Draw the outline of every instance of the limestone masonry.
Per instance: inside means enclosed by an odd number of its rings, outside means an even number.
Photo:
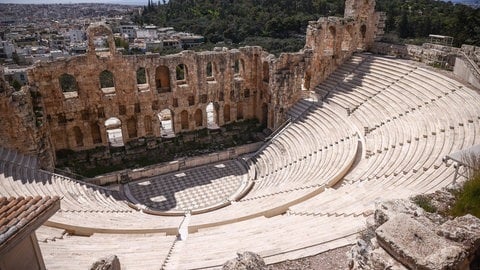
[[[184,51],[176,55],[161,56],[157,54],[125,56],[116,51],[111,30],[104,24],[91,25],[87,31],[89,42],[87,54],[70,59],[36,64],[28,73],[29,83],[16,93],[2,78],[0,82],[0,122],[4,128],[0,132],[0,146],[14,148],[23,153],[39,155],[42,168],[53,168],[56,160],[55,153],[60,150],[85,151],[100,146],[106,147],[119,146],[147,138],[170,138],[180,133],[206,128],[214,129],[238,120],[256,118],[272,130],[279,126],[287,120],[286,111],[301,98],[321,82],[356,51],[370,48],[376,37],[382,34],[382,14],[374,12],[375,0],[347,0],[344,18],[332,17],[322,18],[308,25],[305,49],[296,53],[284,53],[277,58],[258,47],[246,47],[238,49],[217,48],[213,51],[205,52]],[[98,44],[102,37],[106,44]]]

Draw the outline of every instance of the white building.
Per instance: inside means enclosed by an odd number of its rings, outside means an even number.
[[[128,35],[129,40],[130,39],[132,39],[136,38],[136,34],[138,27],[139,26],[133,25],[121,25],[120,28],[120,33]]]
[[[12,56],[15,51],[15,49],[14,44],[8,41],[0,41],[0,58],[12,59]]]
[[[86,40],[86,35],[85,31],[81,30],[73,29],[67,32],[67,35],[70,40],[71,43],[81,43]]]

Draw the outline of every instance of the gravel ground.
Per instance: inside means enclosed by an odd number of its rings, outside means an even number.
[[[325,270],[329,270],[348,269],[348,261],[347,252],[349,252],[352,246],[344,247],[332,250],[313,256],[291,261],[285,261],[280,263],[269,265],[267,269],[270,270],[293,270],[304,269]]]

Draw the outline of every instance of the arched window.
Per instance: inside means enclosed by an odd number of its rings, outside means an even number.
[[[170,72],[167,66],[160,66],[156,68],[155,76],[155,80],[158,93],[164,93],[169,92],[171,91],[170,80]]]
[[[243,77],[244,75],[244,63],[243,59],[236,59],[234,63],[234,75],[238,77]]]
[[[92,138],[93,143],[96,144],[102,143],[102,139],[101,135],[100,128],[97,123],[91,123],[90,126],[90,131]]]
[[[59,78],[59,82],[63,93],[76,92],[78,91],[78,88],[76,80],[74,76],[69,74],[63,73]]]
[[[269,82],[269,77],[270,73],[269,64],[268,62],[264,62],[263,65],[263,81],[267,83]]]
[[[83,140],[83,134],[81,130],[78,126],[75,126],[73,129],[74,136],[76,145],[78,147],[80,147],[84,145]]]
[[[144,117],[144,126],[145,134],[148,135],[153,135],[152,120],[151,116],[148,115]]]
[[[105,94],[110,94],[115,92],[115,86],[113,73],[107,70],[105,70],[100,73],[99,77],[101,89]]]
[[[184,111],[182,111],[180,115],[181,121],[181,126],[182,130],[190,129],[189,128],[189,118],[188,113],[185,109]]]
[[[105,126],[107,134],[107,138],[110,146],[113,147],[120,147],[124,146],[124,144],[122,130],[121,126],[122,126],[121,120],[115,117],[111,117],[105,121]]]
[[[187,84],[187,77],[188,73],[187,68],[184,64],[179,64],[176,68],[176,74],[177,84],[179,85],[183,84]]]
[[[244,118],[243,111],[243,104],[242,102],[238,102],[237,105],[237,120],[240,120]]]
[[[194,115],[195,123],[196,127],[202,127],[203,125],[203,116],[202,111],[201,109],[197,109]]]
[[[167,109],[163,109],[158,115],[159,121],[160,121],[161,135],[162,137],[167,138],[175,137],[173,121],[173,116],[171,110]]]
[[[207,127],[210,129],[217,129],[219,128],[218,123],[218,110],[216,107],[214,103],[210,102],[207,106],[206,108],[207,120]]]
[[[224,107],[224,122],[226,123],[231,121],[230,112],[230,106],[229,104],[225,104]]]
[[[191,96],[188,96],[187,101],[188,99],[188,105],[191,106],[195,105],[195,97],[193,95],[189,95]]]
[[[137,86],[139,91],[144,91],[148,90],[149,85],[148,83],[147,76],[147,72],[145,68],[141,67],[137,69],[136,74]]]
[[[216,72],[216,67],[215,63],[209,62],[208,62],[206,67],[206,71],[207,81],[215,81]]]
[[[352,50],[353,31],[353,27],[351,25],[347,25],[344,30],[342,43],[341,46],[341,50],[344,51],[348,51]]]
[[[136,138],[137,136],[137,123],[135,118],[133,117],[132,117],[127,120],[127,126],[128,136],[131,140],[131,138]]]
[[[366,37],[366,32],[367,30],[366,25],[362,24],[364,25],[361,25],[360,30],[362,39],[365,39]]]

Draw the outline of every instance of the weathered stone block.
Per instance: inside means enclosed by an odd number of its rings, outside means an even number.
[[[376,234],[379,245],[400,262],[411,269],[464,269],[465,265],[468,265],[468,256],[462,246],[437,235],[432,229],[435,225],[431,224],[431,227],[427,227],[424,223],[420,223],[408,215],[404,214],[398,214],[387,221],[376,230]]]

